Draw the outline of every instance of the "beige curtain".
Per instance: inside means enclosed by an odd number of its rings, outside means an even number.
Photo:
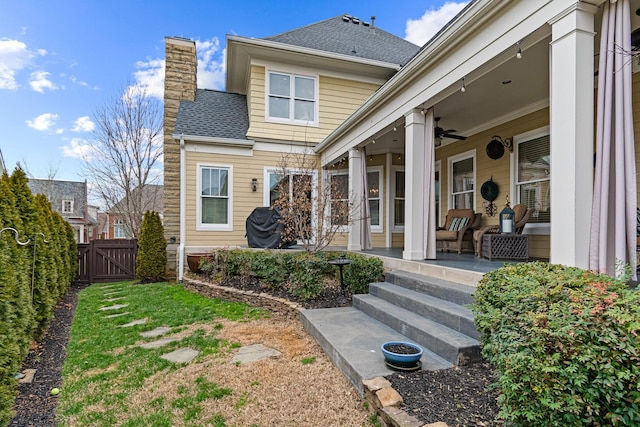
[[[435,236],[436,232],[435,201],[434,174],[435,168],[434,133],[434,118],[433,110],[431,107],[425,114],[425,126],[424,124],[425,146],[424,173],[422,178],[424,183],[425,193],[423,201],[423,206],[425,214],[425,244],[424,259],[436,259],[436,243]]]
[[[635,280],[636,254],[636,176],[632,102],[632,62],[630,40],[630,0],[619,0],[615,3],[605,2],[603,6],[603,14],[599,60],[596,135],[596,152],[595,175],[590,242],[590,269],[599,272],[616,275],[615,262],[620,261],[631,265]]]
[[[372,249],[371,236],[371,219],[370,208],[368,198],[368,194],[367,163],[366,148],[362,147],[360,151],[361,155],[362,193],[360,211],[362,215],[362,220],[360,221],[361,231],[361,249]]]

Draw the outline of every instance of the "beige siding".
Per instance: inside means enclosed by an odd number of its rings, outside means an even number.
[[[361,105],[377,89],[379,85],[325,76],[319,76],[319,92],[318,96],[319,116],[319,126],[303,126],[265,122],[265,113],[266,71],[264,67],[255,65],[251,67],[250,88],[248,95],[250,118],[251,124],[247,134],[249,138],[260,140],[265,139],[319,143]]]
[[[263,206],[264,172],[264,166],[276,167],[281,159],[280,153],[254,151],[254,156],[239,156],[193,152],[186,153],[186,246],[216,247],[225,246],[246,246],[247,242],[245,235],[245,221],[254,208]],[[197,167],[198,163],[210,165],[233,165],[233,193],[232,197],[233,209],[233,231],[196,231],[196,216],[198,199],[197,194]],[[258,188],[256,192],[251,191],[251,178],[258,178]]]
[[[475,149],[476,153],[476,202],[475,211],[483,213],[483,225],[489,225],[498,224],[498,215],[488,218],[482,205],[484,201],[480,193],[480,186],[492,177],[499,187],[499,195],[495,203],[499,211],[504,207],[507,194],[511,202],[515,199],[510,193],[510,158],[508,150],[503,157],[497,160],[490,159],[486,153],[486,146],[493,135],[499,135],[505,138],[531,131],[549,125],[549,109],[545,108],[499,126],[471,136],[465,142],[456,142],[442,147],[436,150],[436,160],[441,160],[441,191],[442,199],[441,218],[436,222],[442,226],[449,206],[448,196],[449,192],[449,184],[448,179],[449,169],[448,158]],[[534,257],[549,258],[549,236],[542,235],[530,236],[530,255]]]
[[[392,233],[392,247],[395,248],[404,248],[404,233]]]

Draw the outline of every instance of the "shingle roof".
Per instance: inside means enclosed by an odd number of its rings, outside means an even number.
[[[349,15],[342,15],[279,34],[264,39],[268,40],[301,47],[385,62],[401,65],[405,64],[419,51],[420,47],[385,31],[379,28],[367,25],[360,20]]]
[[[246,96],[238,94],[197,88],[195,101],[181,101],[174,132],[175,135],[183,134],[188,135],[234,139],[247,139],[246,135],[249,125],[249,121]]]
[[[29,178],[28,185],[33,194],[44,194],[50,202],[53,210],[59,213],[66,219],[73,217],[78,218],[85,218],[85,212],[87,193],[87,182],[62,181],[47,179],[37,179]],[[62,211],[62,204],[63,200],[68,200],[72,201],[73,212],[66,213]]]

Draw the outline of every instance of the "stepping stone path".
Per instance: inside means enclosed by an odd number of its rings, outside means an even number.
[[[170,331],[170,327],[158,327],[150,331],[140,332],[141,337],[148,338],[158,337],[166,334]]]
[[[160,357],[166,360],[176,363],[190,363],[200,352],[189,347],[181,348],[161,356]],[[141,344],[138,346],[145,349],[154,349],[162,347],[172,342],[178,341],[178,338],[162,338],[155,341]],[[168,333],[171,328],[167,327],[158,327],[150,331],[140,332],[140,335],[145,338],[150,338],[159,337]],[[122,291],[113,285],[101,286],[100,289],[112,291],[105,293],[105,297],[120,294]],[[109,311],[116,310],[127,307],[129,304],[116,304],[108,306],[100,307],[99,311]],[[119,327],[133,327],[131,326],[146,324],[147,318],[134,320],[124,325],[119,325]],[[125,296],[107,298],[103,301],[108,303],[126,299]],[[124,312],[105,316],[105,318],[113,318],[130,314],[130,312]],[[256,351],[254,350],[251,357],[255,357]],[[265,357],[275,357],[271,354]],[[242,363],[247,363],[243,358]],[[22,383],[26,378],[20,380]],[[281,354],[276,352],[278,356]]]
[[[140,319],[134,320],[126,324],[120,325],[118,326],[121,327],[130,327],[138,325],[146,324],[147,323],[147,319],[145,317],[144,319]]]
[[[122,312],[124,313],[119,313],[105,316],[105,318],[114,318],[126,315],[131,314],[130,312]]]
[[[178,341],[178,339],[176,338],[163,338],[158,340],[146,343],[145,343],[138,346],[145,349],[153,349],[162,347],[172,342]]]
[[[118,309],[127,307],[130,304],[115,304],[117,305],[113,305],[100,308],[99,310],[102,311],[116,310]]]
[[[254,345],[244,346],[239,349],[237,353],[231,361],[233,363],[249,363],[258,361],[270,358],[277,358],[281,356],[280,352],[274,349],[267,347],[262,344],[256,344]]]
[[[199,353],[199,351],[193,349],[186,347],[188,348],[181,348],[174,351],[161,356],[160,357],[166,360],[176,363],[188,363],[192,361]]]

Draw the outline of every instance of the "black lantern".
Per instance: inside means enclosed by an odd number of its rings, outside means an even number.
[[[504,233],[509,234],[515,233],[515,212],[510,208],[510,204],[507,195],[507,201],[504,209],[499,213],[499,219],[500,233]]]

